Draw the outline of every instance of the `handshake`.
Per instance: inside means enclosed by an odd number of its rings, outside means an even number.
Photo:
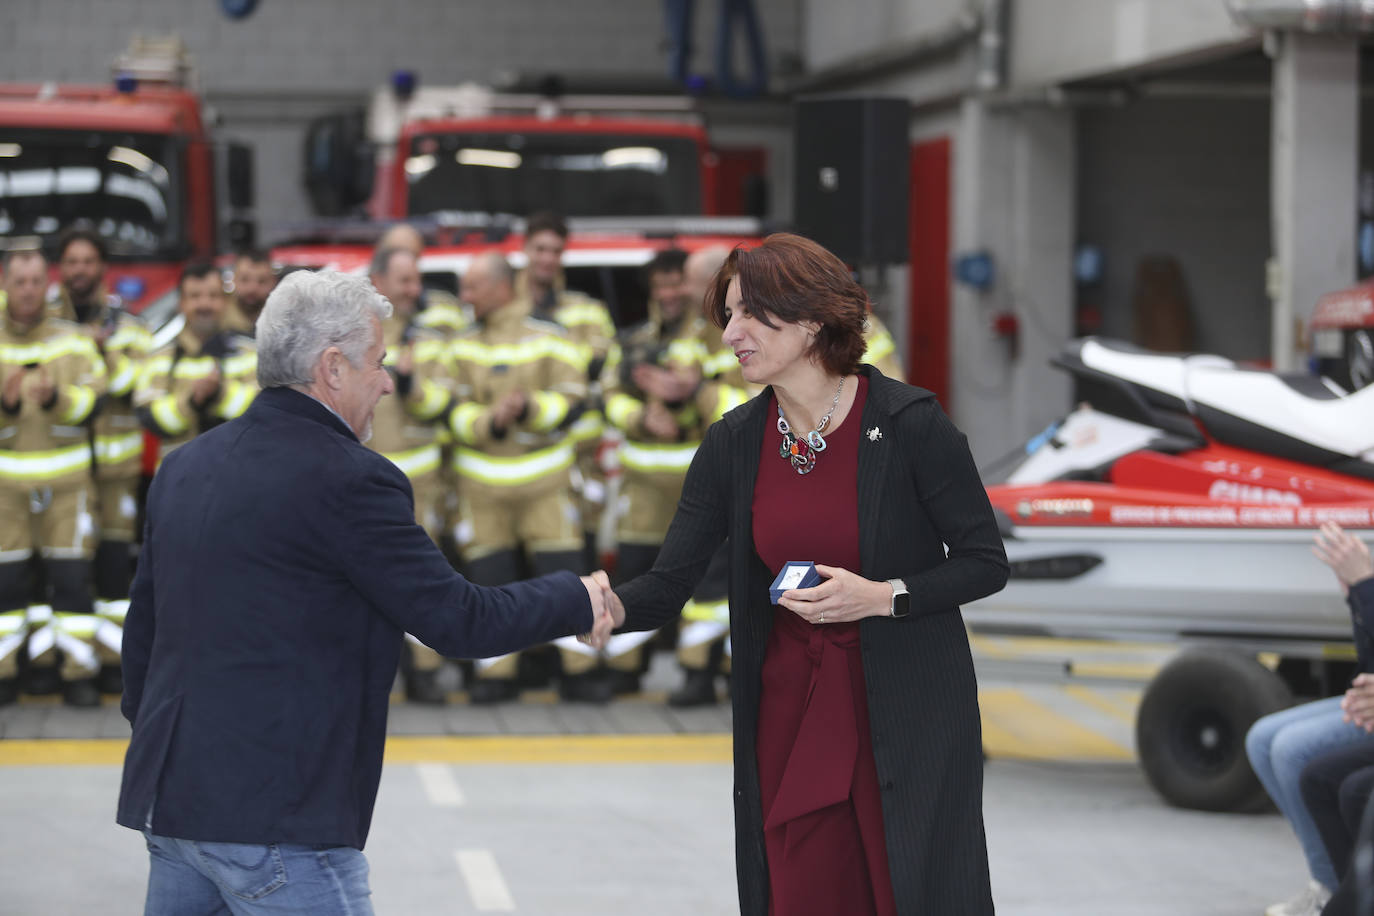
[[[577,636],[578,641],[598,650],[605,647],[614,629],[622,625],[625,620],[625,610],[620,600],[611,589],[609,579],[604,571],[598,571],[589,576],[580,577],[588,593],[594,616],[593,628],[590,632]]]

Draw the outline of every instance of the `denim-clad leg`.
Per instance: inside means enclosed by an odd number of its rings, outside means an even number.
[[[144,916],[227,916],[231,911],[224,902],[216,884],[183,859],[178,841],[157,837],[144,832],[150,856],[150,866]]]
[[[1340,706],[1341,697],[1333,697],[1290,708],[1261,718],[1252,727],[1246,737],[1246,752],[1253,769],[1273,801],[1293,828],[1305,855],[1312,878],[1333,891],[1338,883],[1337,876],[1317,829],[1302,799],[1300,787],[1301,773],[1307,762],[1325,752],[1367,739],[1367,735],[1362,729],[1343,721]]]
[[[261,916],[265,914],[309,913],[327,916],[372,916],[367,862],[361,851],[350,847],[326,847],[286,844],[241,844],[195,841],[149,836],[155,872],[163,859],[161,870],[202,893],[207,886],[217,908],[196,909],[169,904],[159,909],[153,908],[152,879],[146,916],[169,916],[173,914],[230,913],[240,916]]]

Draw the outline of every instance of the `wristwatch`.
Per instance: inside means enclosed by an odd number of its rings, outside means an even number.
[[[890,616],[898,618],[908,616],[910,609],[910,596],[904,581],[900,578],[886,580],[893,590],[889,611]]]

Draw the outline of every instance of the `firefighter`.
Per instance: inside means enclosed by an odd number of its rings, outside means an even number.
[[[462,297],[472,308],[477,322],[452,341],[450,354],[456,404],[449,417],[456,440],[454,467],[459,478],[460,528],[458,539],[471,581],[483,585],[501,585],[521,578],[525,560],[530,574],[583,570],[581,525],[571,494],[571,474],[576,452],[565,430],[586,395],[587,352],[559,326],[533,318],[531,300],[514,296],[514,272],[501,254],[490,251],[475,258],[462,278]],[[609,700],[609,683],[595,676],[598,659],[595,651],[574,640],[559,641],[564,669],[559,692],[566,700]],[[473,703],[496,703],[518,697],[519,657],[510,655],[478,661],[468,689]]]
[[[255,325],[268,297],[277,284],[277,277],[269,253],[256,249],[248,249],[238,254],[235,259],[232,279],[233,291],[227,302],[223,326],[228,331],[250,337],[255,337]]]
[[[553,212],[541,211],[527,218],[523,248],[527,263],[516,279],[516,296],[532,300],[534,316],[563,326],[573,340],[590,349],[587,398],[568,433],[579,455],[573,473],[573,485],[582,519],[587,569],[597,565],[599,532],[606,501],[606,474],[601,462],[603,437],[606,429],[603,402],[603,374],[617,332],[607,307],[599,300],[566,288],[562,260],[569,233],[565,220]]]
[[[148,356],[135,387],[134,404],[142,425],[159,439],[162,458],[200,433],[244,413],[256,394],[256,355],[251,338],[222,329],[226,300],[220,274],[211,264],[202,262],[186,266],[179,281],[180,310],[186,324],[175,340]]]
[[[143,434],[131,401],[138,372],[151,347],[151,335],[142,323],[123,309],[120,299],[104,292],[106,250],[102,238],[87,229],[75,228],[62,233],[57,248],[60,285],[49,307],[86,328],[104,359],[108,382],[105,400],[93,424],[98,540],[94,555],[93,572],[97,615],[120,628],[127,612],[136,528],[138,492],[142,469]],[[118,652],[103,644],[96,646],[102,662],[99,684],[102,693],[120,693],[121,683]]]
[[[686,472],[708,426],[745,399],[739,388],[703,382],[705,320],[684,286],[685,252],[672,249],[660,252],[647,267],[650,295],[648,320],[621,333],[615,379],[607,397],[607,419],[625,437],[620,452],[622,480],[619,498],[617,578],[625,582],[651,569],[677,507]],[[637,688],[643,642],[652,634],[629,633],[614,635],[605,650],[615,683],[623,693]]]
[[[93,645],[103,636],[117,651],[119,635],[103,631],[94,611],[90,583],[95,532],[91,472],[93,456],[89,424],[106,389],[106,368],[94,341],[79,325],[46,315],[47,261],[37,250],[7,251],[2,260],[6,301],[3,330],[0,334],[0,491],[6,504],[0,514],[0,701],[11,702],[17,694],[17,668],[27,632],[30,692],[54,692],[59,684],[66,704],[93,707],[101,701],[96,679],[100,661]],[[29,578],[35,553],[41,562],[42,593],[35,595]]]
[[[385,362],[395,381],[395,397],[381,399],[374,412],[372,438],[366,443],[398,466],[411,482],[417,521],[438,544],[444,527],[442,484],[439,475],[441,459],[437,433],[452,404],[445,368],[445,341],[438,332],[415,325],[421,285],[417,260],[411,252],[400,248],[382,248],[374,254],[369,275],[378,292],[392,303],[394,311],[382,324],[386,353]],[[409,660],[402,667],[407,699],[423,703],[441,705],[447,700],[438,680],[443,660],[439,654],[407,634]]]
[[[431,329],[449,338],[472,323],[472,315],[455,296],[441,290],[429,288],[422,288],[417,304],[417,312],[414,322],[417,326]],[[386,230],[377,241],[375,250],[398,248],[411,252],[418,263],[424,255],[425,239],[418,229],[406,223],[396,223]]]

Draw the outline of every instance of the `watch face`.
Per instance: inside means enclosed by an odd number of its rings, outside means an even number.
[[[907,593],[899,593],[893,596],[893,607],[892,616],[897,617],[905,616],[909,613],[910,601],[910,595]]]

